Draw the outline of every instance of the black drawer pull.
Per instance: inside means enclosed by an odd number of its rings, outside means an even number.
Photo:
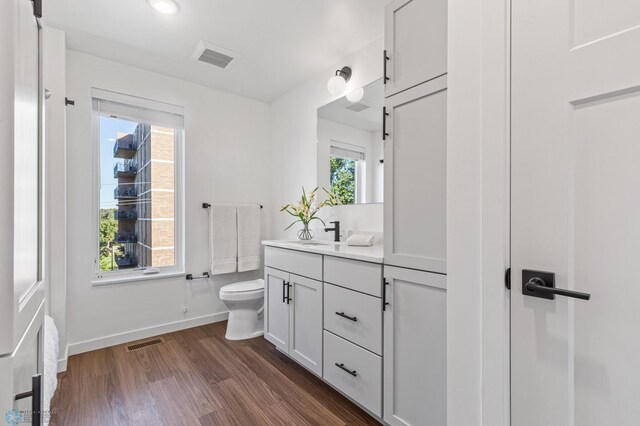
[[[352,371],[346,368],[343,363],[335,363],[336,366],[342,370],[348,373],[354,377],[358,376],[357,375],[357,372],[354,370]]]
[[[336,316],[337,315],[344,318],[348,319],[354,322],[357,322],[357,317],[352,317],[347,315],[343,312],[336,312]]]

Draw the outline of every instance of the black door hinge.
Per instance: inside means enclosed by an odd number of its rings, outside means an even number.
[[[70,105],[74,106],[75,105],[75,101],[71,100],[66,97],[65,98],[65,106]]]
[[[505,273],[505,284],[506,288],[510,290],[511,288],[511,268],[508,268]]]

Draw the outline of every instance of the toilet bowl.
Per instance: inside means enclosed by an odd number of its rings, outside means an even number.
[[[240,282],[227,285],[220,289],[220,299],[225,303],[229,310],[229,315],[225,337],[229,340],[242,340],[260,336],[264,334],[263,308],[264,304],[264,279],[256,279],[256,280]]]

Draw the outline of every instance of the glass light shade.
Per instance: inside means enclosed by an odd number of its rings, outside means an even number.
[[[364,88],[360,88],[347,94],[346,97],[350,102],[354,102],[354,103],[359,101],[363,98],[364,94]]]
[[[150,7],[159,12],[164,14],[173,15],[177,14],[179,10],[179,4],[174,0],[146,0]]]
[[[346,81],[342,76],[336,75],[329,79],[327,86],[328,90],[330,94],[336,96],[341,94],[345,91],[346,87]]]

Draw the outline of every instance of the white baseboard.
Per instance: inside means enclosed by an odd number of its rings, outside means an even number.
[[[65,371],[68,357],[74,355],[104,348],[159,335],[208,324],[223,321],[228,318],[228,312],[225,311],[220,313],[212,314],[194,318],[178,321],[126,332],[67,345],[67,356],[64,360],[59,360],[58,365],[64,364],[64,370],[59,371]]]
[[[67,370],[68,350],[68,345],[65,349],[64,353],[63,358],[58,359],[57,368],[57,373],[61,373],[66,371]]]

